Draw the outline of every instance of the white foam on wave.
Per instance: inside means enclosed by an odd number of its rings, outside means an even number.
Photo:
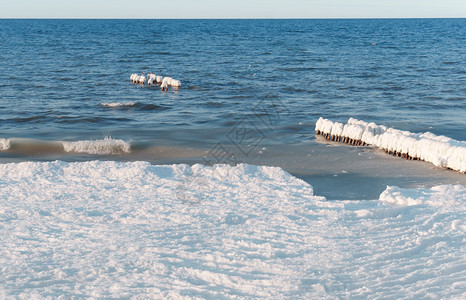
[[[113,102],[111,103],[100,103],[101,106],[111,108],[128,107],[132,107],[136,105],[136,102],[122,102],[124,103],[117,102]]]
[[[466,142],[462,141],[458,141],[445,136],[438,136],[430,132],[422,133],[413,133],[366,122],[352,118],[345,124],[330,121],[321,117],[316,123],[315,129],[318,134],[323,134],[330,140],[349,142],[357,145],[362,144],[377,147],[389,153],[395,154],[407,158],[413,158],[423,160],[431,163],[439,167],[449,168],[466,174]]]
[[[131,150],[131,145],[125,141],[117,139],[113,139],[109,137],[101,140],[87,140],[71,142],[62,142],[65,151],[68,152],[84,153],[98,155],[112,155],[116,154],[129,153]]]
[[[453,186],[411,191],[410,196],[415,202],[424,196],[446,205],[422,205],[406,206],[394,205],[389,201],[329,201],[314,195],[312,186],[276,167],[218,165],[213,167],[180,165],[153,166],[146,162],[128,162],[96,161],[71,163],[57,162],[26,162],[0,165],[0,261],[2,276],[0,283],[0,298],[72,298],[78,295],[85,298],[181,298],[185,297],[220,298],[292,298],[296,299],[337,298],[365,299],[370,298],[460,298],[465,296],[464,283],[465,216],[464,187]]]
[[[10,147],[10,139],[0,138],[0,151],[4,151],[9,149]]]

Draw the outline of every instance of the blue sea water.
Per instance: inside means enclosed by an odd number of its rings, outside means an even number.
[[[33,137],[43,139],[72,140],[110,135],[119,138],[153,142],[177,132],[175,138],[192,142],[215,141],[237,122],[255,113],[256,105],[270,104],[279,109],[279,117],[268,139],[285,143],[298,143],[313,132],[313,124],[320,115],[343,122],[352,117],[414,131],[430,131],[466,141],[466,19],[386,19],[382,20],[0,20],[0,131],[3,138]],[[182,80],[183,87],[177,91],[162,92],[158,89],[129,84],[130,73],[151,72]],[[132,107],[108,108],[99,104],[136,102]]]
[[[230,147],[241,161],[273,146],[283,150],[316,146],[313,127],[320,115],[335,121],[345,122],[351,117],[414,132],[431,132],[466,141],[466,19],[366,19],[362,20],[0,20],[0,139],[32,139],[43,142],[97,140],[108,136],[131,143],[132,152],[113,159],[142,159],[133,154],[152,147],[175,146],[179,149],[201,149],[205,152],[177,153],[170,162],[177,162],[176,157],[200,157],[207,151],[214,152]],[[65,155],[37,144],[33,146],[13,147],[7,151],[0,151],[0,159],[56,159],[75,160],[102,159],[100,155]],[[163,93],[158,86],[143,86],[130,83],[130,74],[151,72],[181,80],[183,86]],[[286,160],[312,151],[301,148],[296,154],[282,155],[278,160]],[[248,130],[253,131],[248,140],[244,138]],[[218,160],[225,163],[226,152]],[[162,152],[152,151],[151,156],[157,156]],[[152,160],[146,155],[142,160]]]

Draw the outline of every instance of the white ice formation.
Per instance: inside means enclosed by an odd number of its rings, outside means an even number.
[[[444,209],[448,208],[455,209],[460,209],[466,199],[466,188],[461,185],[438,185],[440,186],[435,186],[429,189],[422,188],[418,189],[405,189],[394,186],[387,186],[386,190],[380,195],[379,200],[387,204],[402,206],[425,205],[435,207],[438,209]],[[466,226],[464,226],[464,231],[466,231]]]
[[[136,76],[138,76],[138,75],[134,73],[130,75],[130,82],[134,83],[135,81]]]
[[[393,155],[412,160],[422,160],[432,163],[438,167],[448,168],[462,173],[466,173],[466,142],[462,141],[458,141],[445,136],[438,136],[430,132],[422,133],[412,133],[408,131],[403,131],[381,125],[366,122],[352,118],[350,118],[346,124],[336,122],[320,117],[316,123],[315,130],[317,135],[322,135],[329,140],[334,141],[348,143],[352,145],[363,146],[367,145],[377,147]]]
[[[130,80],[131,82],[137,84],[144,84],[146,81],[146,76],[143,74],[139,75],[135,73],[133,73],[132,75],[131,73]]]
[[[129,153],[131,149],[130,144],[122,140],[118,140],[110,138],[106,138],[101,140],[87,140],[72,142],[62,142],[65,151],[68,152],[84,153],[98,155],[112,155],[125,153]]]
[[[171,85],[171,81],[174,80],[170,77],[164,77],[162,81],[163,84],[165,82],[169,85]]]
[[[163,76],[162,78],[162,76],[153,74],[154,73],[149,73],[148,75],[148,79],[147,81],[148,85],[155,84],[160,84],[162,81]]]
[[[171,86],[174,87],[181,87],[181,83],[180,80],[178,80],[172,79],[171,82]]]
[[[161,89],[164,91],[168,89],[168,85],[166,81],[163,81],[161,84]]]

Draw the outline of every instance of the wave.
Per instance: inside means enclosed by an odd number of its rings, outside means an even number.
[[[0,151],[7,151],[13,154],[28,155],[28,156],[40,154],[61,154],[70,152],[79,153],[84,153],[98,155],[111,155],[129,153],[131,152],[131,147],[130,143],[118,139],[114,139],[108,137],[100,140],[63,141],[43,140],[23,138],[0,138]]]
[[[162,106],[154,104],[149,104],[137,103],[135,107],[137,109],[141,111],[160,111],[165,110],[170,108],[168,107]]]
[[[458,141],[445,136],[438,136],[430,132],[422,133],[412,133],[408,131],[403,131],[381,125],[366,122],[352,118],[350,118],[346,124],[330,121],[321,117],[316,123],[315,130],[317,134],[323,134],[328,140],[345,142],[355,145],[367,145],[377,147],[391,154],[408,159],[421,160],[429,162],[438,167],[448,168],[462,173],[466,173],[466,142],[462,141]]]
[[[38,116],[23,117],[5,120],[6,121],[11,121],[15,123],[41,123],[41,122],[49,120],[49,117],[42,115],[36,115]]]
[[[0,151],[8,150],[10,147],[10,139],[8,139],[0,138]]]
[[[157,111],[169,109],[169,107],[162,106],[154,104],[147,104],[139,102],[122,102],[124,103],[118,102],[113,102],[111,103],[100,103],[99,105],[106,108],[118,109],[133,108],[134,108],[141,111],[152,111],[159,110]]]
[[[137,102],[126,102],[122,103],[118,102],[113,102],[111,103],[100,103],[101,106],[111,108],[131,107],[133,107],[135,106]]]
[[[125,118],[105,117],[84,115],[80,116],[74,116],[58,115],[56,116],[41,116],[21,117],[17,118],[15,117],[7,119],[0,120],[2,123],[15,125],[20,124],[48,124],[52,123],[65,124],[78,124],[83,123],[87,124],[112,123],[127,122],[132,120]]]
[[[319,70],[322,68],[314,67],[281,67],[276,69],[279,71],[292,72],[305,72],[310,71]]]
[[[87,124],[111,123],[127,122],[131,120],[127,118],[111,118],[107,117],[91,116],[88,117],[82,116],[79,117],[61,117],[56,119],[55,121],[56,123],[67,124],[78,124],[82,123]]]
[[[131,149],[131,145],[123,140],[118,140],[108,137],[101,140],[86,140],[74,142],[62,142],[65,152],[85,153],[89,154],[100,155],[113,155],[117,154],[130,153]]]

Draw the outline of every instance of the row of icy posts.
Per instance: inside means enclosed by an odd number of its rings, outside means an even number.
[[[366,122],[352,118],[345,124],[333,121],[320,117],[316,123],[315,132],[319,135],[323,135],[327,140],[346,143],[357,146],[372,146],[377,147],[390,154],[412,160],[422,160],[433,163],[436,166],[452,169],[466,174],[466,142],[458,141],[452,139],[444,136],[437,136],[430,132],[419,134],[412,133],[408,131],[403,131],[381,125]]]

